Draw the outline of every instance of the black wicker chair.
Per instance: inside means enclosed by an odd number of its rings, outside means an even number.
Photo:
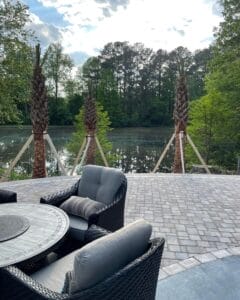
[[[76,216],[76,214],[69,214],[70,220],[70,234],[81,241],[83,239],[81,231],[85,232],[93,223],[110,231],[114,231],[124,226],[124,210],[127,187],[127,180],[125,176],[121,171],[116,169],[97,166],[88,165],[83,168],[82,177],[74,185],[69,188],[53,194],[45,196],[40,199],[41,203],[49,204],[57,206],[61,206],[68,199],[72,196],[88,197],[93,200],[104,203],[104,206],[97,210],[89,214],[88,219],[86,220],[80,216]],[[109,203],[104,202],[104,193],[100,192],[100,197],[97,197],[99,189],[102,189],[102,184],[107,185],[111,188],[116,183],[117,188]],[[104,178],[106,178],[105,182],[103,182]]]
[[[17,202],[17,195],[16,193],[11,191],[5,190],[0,189],[0,203],[4,203]]]
[[[150,240],[148,249],[143,255],[131,262],[120,270],[106,279],[91,287],[72,295],[64,293],[57,293],[48,289],[24,273],[18,268],[14,266],[0,268],[0,279],[1,283],[0,288],[0,299],[9,299],[13,300],[18,299],[31,300],[44,300],[48,299],[57,300],[64,300],[62,299],[74,300],[78,299],[85,300],[135,300],[151,300],[155,299],[156,288],[163,249],[164,247],[164,239],[155,239]],[[95,227],[93,230],[89,229],[87,235],[89,241],[102,236],[102,232]]]

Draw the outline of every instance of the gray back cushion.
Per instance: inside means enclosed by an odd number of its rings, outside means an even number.
[[[74,263],[74,268],[71,274],[71,279],[68,285],[69,289],[68,293],[72,294],[84,289],[88,288],[112,275],[132,261],[146,252],[151,234],[152,228],[150,224],[143,220],[139,220],[126,226],[117,231],[92,242],[83,247],[76,253]]]
[[[61,210],[62,209],[69,214],[79,216],[88,221],[89,217],[100,210],[105,207],[105,204],[92,200],[88,198],[84,198],[77,196],[71,196],[70,198],[63,202],[60,206]]]
[[[124,175],[121,171],[117,169],[98,166],[92,165],[88,165],[83,168],[82,176],[78,188],[78,196],[85,197],[89,197],[89,198],[105,204],[109,204],[113,201],[114,197],[120,186],[123,180]]]

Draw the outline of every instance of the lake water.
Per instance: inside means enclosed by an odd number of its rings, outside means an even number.
[[[159,157],[174,130],[172,128],[162,127],[157,128],[129,128],[113,129],[109,135],[109,140],[113,143],[113,148],[112,152],[118,154],[118,161],[115,161],[112,166],[121,168],[125,173],[132,172],[144,173],[152,171]],[[0,127],[0,167],[5,169],[9,166],[10,161],[14,159],[18,152],[31,134],[31,127],[24,127],[20,128],[16,127],[4,127]],[[74,130],[74,127],[50,127],[48,132],[51,137],[61,159],[67,169],[70,170],[73,164],[70,153],[66,150],[66,145],[69,141]],[[33,155],[33,148],[31,145],[14,169],[19,172],[29,174],[32,172]],[[52,152],[47,147],[47,167],[49,175],[54,175],[58,173],[58,166]],[[172,155],[172,151],[170,151],[163,162],[159,171],[164,172],[171,172]],[[83,141],[79,141],[80,145]]]

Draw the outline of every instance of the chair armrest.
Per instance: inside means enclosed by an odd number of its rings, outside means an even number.
[[[17,202],[17,193],[11,191],[5,190],[0,189],[0,203],[6,203],[13,202]]]
[[[84,241],[84,243],[89,243],[97,239],[107,235],[111,232],[103,228],[96,225],[91,225],[88,229],[85,234]]]
[[[18,268],[13,266],[1,268],[0,269],[1,284],[0,291],[2,299],[7,299],[16,300],[23,299],[46,300],[60,300],[69,299],[69,294],[60,294],[56,292],[50,290],[39,283],[24,273]]]
[[[74,195],[77,195],[77,191],[79,183],[79,179],[75,184],[68,188],[52,194],[44,196],[40,198],[40,203],[48,204],[56,206],[60,206],[65,200]]]
[[[125,202],[127,187],[127,181],[125,177],[124,177],[123,181],[117,193],[113,202],[98,211],[93,215],[89,217],[89,224],[93,224],[93,223],[99,226],[111,231],[115,231],[123,227],[124,223],[124,212]]]
[[[114,202],[97,212],[93,215],[89,217],[89,224],[93,224],[93,223],[97,225],[113,232],[123,227],[124,223],[123,217],[119,217],[120,212],[122,211],[122,216],[124,213],[124,207],[120,201],[115,201],[117,202]]]

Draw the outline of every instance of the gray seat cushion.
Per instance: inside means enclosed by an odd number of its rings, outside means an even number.
[[[70,226],[69,227],[69,232],[70,236],[80,241],[84,241],[85,234],[87,229],[88,229],[88,222],[85,220],[83,218],[72,215],[69,215]]]
[[[64,285],[65,275],[67,272],[73,269],[73,264],[75,256],[78,250],[76,250],[70,254],[52,263],[48,266],[36,272],[31,275],[32,278],[51,290],[57,292],[61,293]]]
[[[151,235],[152,226],[143,220],[139,220],[117,231],[92,242],[80,249],[75,255],[74,266],[73,270],[68,278],[71,278],[70,282],[64,286],[69,286],[68,293],[73,294],[79,291],[90,287],[110,276],[135,259],[143,254],[147,250],[149,239]]]
[[[78,188],[78,195],[81,197],[89,197],[89,198],[106,204],[110,204],[113,201],[114,197],[118,190],[123,180],[124,175],[121,171],[117,169],[98,166],[92,165],[88,165],[83,168],[82,176]]]
[[[84,198],[77,196],[71,196],[70,198],[63,202],[60,206],[61,210],[62,209],[69,214],[79,216],[88,221],[89,217],[101,209],[105,207],[105,204],[92,200],[88,198]]]

